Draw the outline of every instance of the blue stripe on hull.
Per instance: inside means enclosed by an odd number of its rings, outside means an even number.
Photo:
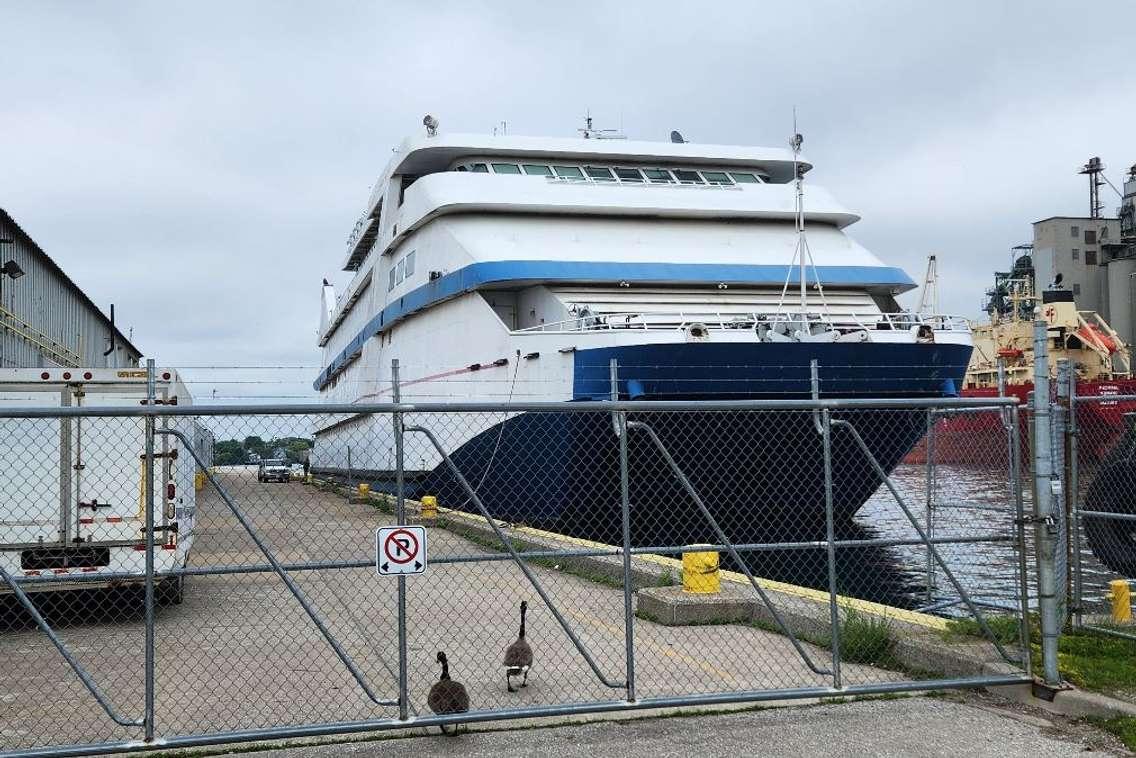
[[[578,400],[610,398],[610,360],[618,361],[620,397],[662,399],[798,398],[811,396],[811,360],[818,361],[821,394],[825,397],[940,397],[950,385],[960,387],[971,352],[971,346],[944,344],[826,343],[706,343],[653,344],[579,350],[575,355],[573,396]]]

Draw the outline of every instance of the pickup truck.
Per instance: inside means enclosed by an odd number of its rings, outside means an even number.
[[[258,481],[263,482],[275,481],[280,482],[286,482],[290,481],[291,473],[287,463],[281,459],[270,459],[266,460],[262,460],[258,468]]]

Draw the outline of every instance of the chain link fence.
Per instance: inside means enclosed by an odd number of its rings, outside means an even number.
[[[1069,491],[1071,522],[1070,555],[1073,621],[1076,626],[1112,635],[1136,639],[1136,627],[1132,622],[1131,595],[1136,586],[1136,417],[1136,396],[1102,394],[1072,398],[1068,433]]]
[[[5,755],[85,753],[427,726],[449,728],[494,719],[1002,684],[1028,680],[1028,595],[1017,410],[1005,401],[861,401],[629,402],[550,404],[5,409],[0,414],[4,509],[0,527],[0,743]],[[968,463],[937,462],[932,439],[921,463],[903,459],[929,431],[983,416],[993,420],[998,444]],[[425,524],[422,575],[379,576],[378,528]]]

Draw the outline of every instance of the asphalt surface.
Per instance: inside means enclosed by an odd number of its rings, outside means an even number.
[[[667,756],[761,756],[765,758],[833,755],[917,758],[941,756],[1008,758],[1040,758],[1081,755],[1088,751],[1105,755],[1126,755],[1124,749],[1098,733],[1017,711],[988,707],[980,703],[921,697],[802,707],[778,708],[754,712],[600,722],[543,728],[463,733],[459,735],[385,739],[376,742],[300,747],[255,754],[273,758],[328,758],[335,756],[406,758],[425,756],[495,757],[509,755],[593,758],[600,755],[660,758]]]

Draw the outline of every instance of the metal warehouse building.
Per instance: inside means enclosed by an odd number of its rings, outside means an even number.
[[[7,368],[70,367],[120,367],[137,366],[142,353],[116,328],[114,324],[12,218],[4,209],[0,208],[0,366]]]

